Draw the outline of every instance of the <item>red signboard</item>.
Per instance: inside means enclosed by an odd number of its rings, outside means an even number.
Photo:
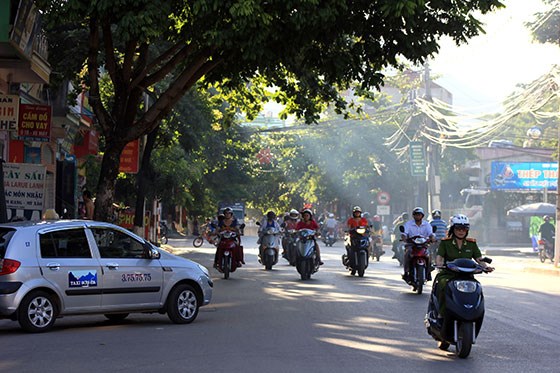
[[[52,114],[51,107],[46,105],[42,105],[20,104],[19,110],[18,131],[18,137],[23,140],[40,141],[49,141],[50,137],[51,123]]]
[[[128,143],[125,147],[121,155],[120,159],[120,163],[119,172],[130,173],[137,173],[139,168],[139,141],[138,139]]]

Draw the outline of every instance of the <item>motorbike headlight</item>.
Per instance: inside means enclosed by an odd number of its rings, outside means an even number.
[[[366,231],[366,229],[364,228],[360,228],[356,229],[356,232],[361,235],[363,235]]]
[[[457,290],[464,293],[472,293],[476,291],[477,287],[477,283],[472,281],[456,281],[455,284]]]

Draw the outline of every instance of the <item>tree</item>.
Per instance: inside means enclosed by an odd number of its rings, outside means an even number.
[[[199,81],[219,84],[227,90],[245,92],[246,102],[252,103],[263,92],[257,88],[263,84],[278,87],[273,99],[285,105],[286,109],[309,122],[316,121],[324,102],[334,102],[337,111],[343,111],[346,104],[337,91],[356,81],[364,88],[379,87],[383,82],[382,68],[389,66],[399,66],[400,57],[419,63],[427,56],[437,52],[439,36],[450,35],[458,44],[483,31],[473,13],[479,11],[483,14],[503,6],[498,0],[459,0],[452,2],[428,2],[424,0],[322,1],[320,8],[315,0],[290,0],[258,2],[251,0],[195,0],[188,2],[177,0],[101,0],[88,2],[77,0],[40,0],[36,2],[43,12],[52,38],[87,34],[87,39],[75,40],[81,49],[87,41],[87,86],[90,92],[90,100],[106,143],[97,190],[95,219],[105,220],[112,201],[121,152],[127,143],[153,131],[185,93]],[[168,76],[173,78],[148,109],[141,110],[143,93]],[[107,71],[112,87],[111,100],[103,96],[100,86],[101,70]],[[155,55],[153,45],[164,46],[165,52]],[[77,65],[74,71],[80,72],[82,65]]]

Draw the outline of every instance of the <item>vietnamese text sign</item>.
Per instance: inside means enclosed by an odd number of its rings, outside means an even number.
[[[139,139],[130,142],[126,145],[121,154],[119,171],[126,173],[137,173],[139,166]]]
[[[8,209],[39,211],[39,217],[43,210],[45,185],[46,170],[45,166],[19,163],[7,163],[3,165],[4,177],[4,182],[6,205]]]
[[[39,105],[21,104],[19,110],[18,135],[21,139],[35,141],[49,141],[50,137],[51,121],[51,107],[47,105]]]
[[[15,95],[0,95],[0,130],[15,131],[17,130],[18,115],[19,107],[19,96]]]
[[[511,163],[496,161],[491,163],[491,189],[496,190],[543,189],[556,190],[558,181],[558,163],[527,162]]]
[[[411,174],[413,176],[426,176],[426,158],[425,153],[424,146],[423,142],[413,141],[409,143],[410,160]]]

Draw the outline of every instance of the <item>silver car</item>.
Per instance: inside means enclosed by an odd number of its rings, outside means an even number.
[[[173,323],[184,324],[194,321],[201,306],[207,305],[211,300],[213,283],[206,268],[192,261],[168,253],[123,228],[108,223],[78,220],[61,220],[57,221],[24,222],[0,224],[0,318],[16,319],[24,330],[32,332],[43,332],[51,329],[58,316],[101,313],[111,320],[125,319],[130,312],[153,312],[166,313]]]

